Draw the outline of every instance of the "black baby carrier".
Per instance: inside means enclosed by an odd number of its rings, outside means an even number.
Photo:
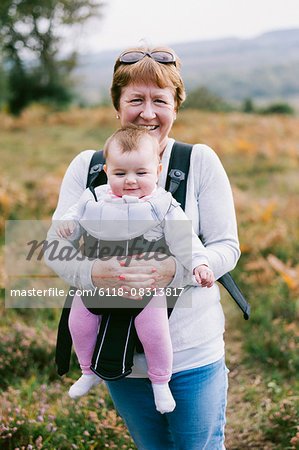
[[[121,298],[123,308],[99,308],[104,297],[99,298],[99,305],[93,308],[85,304],[92,313],[101,315],[101,321],[97,341],[93,355],[91,369],[100,377],[107,380],[116,380],[131,373],[134,351],[142,352],[142,346],[137,336],[134,324],[134,320],[141,308],[145,307],[152,297],[146,296],[137,307],[133,300]],[[174,142],[169,162],[167,179],[165,189],[171,192],[174,198],[180,203],[181,207],[185,210],[185,199],[192,146],[184,143]],[[59,324],[56,351],[56,360],[59,376],[68,373],[72,341],[68,326],[68,318],[74,295],[68,294],[66,299]],[[103,150],[95,152],[90,162],[87,185],[97,200],[94,188],[107,182],[107,178],[103,168],[104,163]],[[216,280],[225,287],[241,309],[246,320],[250,317],[250,305],[246,300],[230,274],[228,273]],[[175,294],[167,297],[169,315],[170,315],[177,298]],[[85,247],[93,248],[94,244],[85,241]],[[130,243],[123,243],[130,255]],[[143,240],[142,249],[146,252],[146,244]],[[136,242],[132,242],[133,252],[136,247]],[[70,292],[74,293],[77,288],[71,288]],[[155,251],[155,248],[151,247],[150,251]]]

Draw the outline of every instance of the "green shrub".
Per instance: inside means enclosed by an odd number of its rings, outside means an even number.
[[[297,413],[299,405],[298,399],[293,395],[286,398],[281,399],[277,402],[273,402],[274,405],[269,412],[268,419],[263,427],[265,432],[265,436],[272,440],[270,441],[276,444],[276,448],[291,449],[299,448],[299,436],[297,432]]]
[[[258,361],[262,362],[266,371],[272,372],[274,368],[280,369],[282,377],[286,377],[295,376],[299,368],[299,357],[296,348],[296,302],[283,280],[277,275],[267,287],[263,286],[255,286],[255,297],[250,299],[252,306],[252,314],[249,322],[244,324],[246,336],[245,347],[247,354],[246,358],[250,364],[252,356]]]
[[[5,388],[13,383],[19,378],[27,378],[34,374],[42,372],[47,373],[50,378],[56,377],[56,370],[54,360],[54,334],[45,326],[42,331],[16,322],[11,328],[0,328],[0,387]]]
[[[201,86],[196,89],[188,93],[186,101],[184,103],[184,108],[190,108],[202,110],[213,111],[231,111],[232,107],[220,96],[212,92],[204,86]]]
[[[245,98],[242,106],[241,111],[247,113],[252,113],[256,112],[255,109],[255,107],[252,99],[250,98]]]
[[[289,115],[293,115],[296,113],[295,112],[292,106],[291,107],[288,103],[280,102],[279,103],[275,103],[271,104],[268,106],[259,110],[260,113],[263,114],[278,114]]]

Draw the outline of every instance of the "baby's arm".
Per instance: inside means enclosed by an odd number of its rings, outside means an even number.
[[[70,207],[66,212],[60,219],[59,221],[55,221],[55,230],[58,236],[62,238],[74,240],[79,239],[82,233],[82,230],[80,226],[79,221],[82,216],[87,202],[91,197],[91,193],[89,189],[86,189],[83,193],[77,202]]]

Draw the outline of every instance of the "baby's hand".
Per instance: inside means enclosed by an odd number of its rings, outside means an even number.
[[[193,273],[195,276],[196,280],[202,287],[206,287],[208,288],[212,287],[215,282],[215,278],[213,273],[211,269],[205,265],[200,265],[196,267],[195,267],[193,271]]]
[[[74,221],[65,221],[61,223],[57,226],[56,231],[59,237],[68,239],[67,238],[74,232],[76,226]]]

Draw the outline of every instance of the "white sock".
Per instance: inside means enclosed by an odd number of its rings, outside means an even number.
[[[154,393],[154,397],[156,408],[161,414],[167,413],[173,411],[176,405],[175,401],[170,390],[168,383],[159,384],[155,383],[152,383],[153,393]]]
[[[98,385],[101,381],[99,377],[94,374],[83,374],[71,387],[69,390],[69,396],[72,398],[78,398],[84,395],[89,391],[91,387]]]

